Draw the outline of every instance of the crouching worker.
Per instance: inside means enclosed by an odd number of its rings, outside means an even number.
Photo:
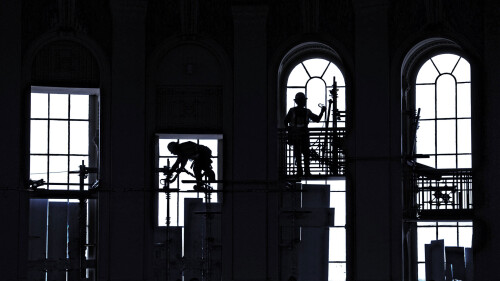
[[[211,161],[212,153],[208,147],[189,141],[181,143],[175,142],[170,142],[167,147],[172,154],[177,155],[177,159],[170,170],[170,178],[174,172],[179,173],[183,171],[188,160],[192,160],[193,162],[191,167],[194,173],[196,181],[196,185],[194,186],[194,190],[203,191],[204,187],[202,177],[206,175],[206,181],[210,182],[215,180],[215,174],[212,168]]]

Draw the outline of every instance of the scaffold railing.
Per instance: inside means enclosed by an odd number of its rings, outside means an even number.
[[[473,207],[472,180],[472,169],[421,169],[415,168],[411,173],[411,183],[415,212],[418,217],[437,215],[443,215],[452,216],[455,214],[463,214],[472,211]]]
[[[308,128],[309,135],[310,163],[310,171],[312,177],[345,176],[346,159],[344,141],[345,137],[345,128],[333,128],[329,129],[321,128]],[[279,171],[281,177],[292,177],[297,176],[297,164],[294,155],[294,147],[288,142],[289,136],[289,132],[285,129],[279,129],[278,133],[279,137]]]

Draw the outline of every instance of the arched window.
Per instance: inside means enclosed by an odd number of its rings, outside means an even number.
[[[329,60],[322,58],[310,58],[302,61],[295,66],[288,77],[286,88],[286,107],[287,111],[291,108],[295,106],[294,97],[299,92],[303,92],[307,99],[307,105],[314,113],[319,113],[319,108],[315,105],[328,105],[331,99],[334,107],[336,102],[336,108],[340,113],[334,121],[330,115],[330,118],[326,117],[318,123],[311,123],[308,127],[316,128],[324,126],[327,118],[331,123],[335,122],[338,127],[345,127],[345,82],[342,73],[335,63]],[[334,98],[330,92],[333,88],[335,82],[337,90],[337,94]],[[333,125],[329,124],[330,128]]]
[[[300,181],[302,190],[309,190],[305,193],[292,193],[283,195],[281,206],[285,212],[290,208],[298,208],[307,209],[312,205],[316,208],[335,209],[334,221],[326,228],[322,228],[322,237],[329,237],[328,241],[318,241],[314,244],[328,246],[317,250],[311,249],[296,252],[281,250],[281,272],[283,280],[288,280],[294,273],[294,260],[315,260],[314,269],[307,269],[297,263],[302,278],[307,278],[308,271],[315,270],[317,276],[328,275],[328,280],[346,280],[347,272],[346,220],[346,201],[345,160],[343,140],[346,126],[346,86],[345,77],[342,71],[342,61],[334,50],[322,44],[312,42],[303,44],[291,50],[282,61],[279,74],[279,122],[278,127],[282,127],[287,121],[286,115],[290,114],[290,109],[299,106],[295,100],[297,93],[303,93],[307,99],[306,106],[314,115],[320,115],[321,106],[326,106],[326,110],[319,122],[310,122],[308,126],[310,157],[310,175],[306,174]],[[280,168],[282,176],[296,178],[297,161],[294,157],[293,145],[282,137],[280,144]],[[297,232],[293,228],[281,227],[281,244],[288,244]],[[307,242],[312,232],[306,227],[300,227],[302,245],[312,245]],[[315,201],[310,199],[319,191],[323,199]],[[307,256],[306,252],[316,253],[314,258]],[[290,128],[284,130],[284,136],[288,137]],[[289,225],[288,221],[280,221],[284,225]],[[299,196],[301,200],[295,201]]]
[[[88,48],[69,40],[57,40],[41,46],[34,55],[30,72],[31,90],[27,97],[26,121],[28,125],[29,147],[29,208],[29,261],[32,265],[26,273],[28,280],[75,280],[85,278],[94,280],[97,255],[97,213],[98,197],[94,192],[99,185],[100,144],[99,140],[100,92],[100,74],[97,60]],[[68,264],[64,266],[50,266],[50,262],[64,261]],[[68,272],[67,267],[76,269]]]
[[[449,40],[434,38],[422,42],[412,49],[405,59],[402,76],[405,87],[404,102],[408,116],[406,126],[406,153],[409,157],[408,176],[405,182],[405,240],[409,258],[406,262],[405,275],[411,280],[424,280],[435,279],[437,275],[430,275],[431,259],[431,248],[441,247],[446,256],[447,264],[452,264],[455,278],[463,279],[472,262],[472,188],[471,95],[471,66],[458,45]],[[451,267],[447,266],[441,274],[451,275]],[[462,264],[452,263],[458,257]]]
[[[428,59],[419,70],[416,78],[415,89],[415,107],[420,109],[420,120],[417,132],[416,153],[429,158],[418,158],[418,162],[437,169],[450,168],[471,168],[471,111],[470,100],[471,96],[470,67],[468,61],[459,55],[451,54],[439,54]]]

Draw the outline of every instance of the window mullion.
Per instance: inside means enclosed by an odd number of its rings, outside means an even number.
[[[71,146],[70,148],[71,134],[71,120],[70,122],[71,111],[70,113],[71,108],[70,103],[71,105],[71,95],[68,95],[68,121],[67,126],[68,130],[67,147],[67,172],[68,170],[67,177],[67,182],[68,184],[67,189],[69,190],[70,177],[70,173],[69,172],[71,168],[70,165],[70,155],[69,157]]]
[[[47,184],[51,183],[50,176],[50,155],[51,151],[50,150],[51,132],[50,127],[51,129],[51,105],[51,95],[50,93],[46,94],[48,95],[47,116],[47,164]],[[48,185],[46,189],[50,189],[50,185]]]

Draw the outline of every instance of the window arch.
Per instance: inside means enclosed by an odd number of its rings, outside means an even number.
[[[343,74],[337,65],[333,61],[319,57],[315,58],[309,58],[301,61],[293,68],[288,76],[286,87],[286,111],[295,106],[294,97],[299,92],[303,92],[308,99],[308,103],[311,109],[317,111],[316,104],[328,105],[329,100],[334,99],[334,105],[339,112],[338,118],[334,121],[340,127],[345,127],[345,82]],[[318,123],[312,123],[309,127],[320,127],[324,125],[325,120]],[[331,91],[335,85],[337,89],[337,96],[332,98]],[[330,122],[334,122],[331,118],[329,118]]]
[[[470,104],[471,94],[470,64],[466,59],[458,55],[450,53],[444,53],[433,56],[424,62],[417,73],[415,84],[415,107],[420,110],[419,128],[417,132],[416,153],[429,158],[418,158],[418,162],[434,168],[471,168],[471,108]]]

